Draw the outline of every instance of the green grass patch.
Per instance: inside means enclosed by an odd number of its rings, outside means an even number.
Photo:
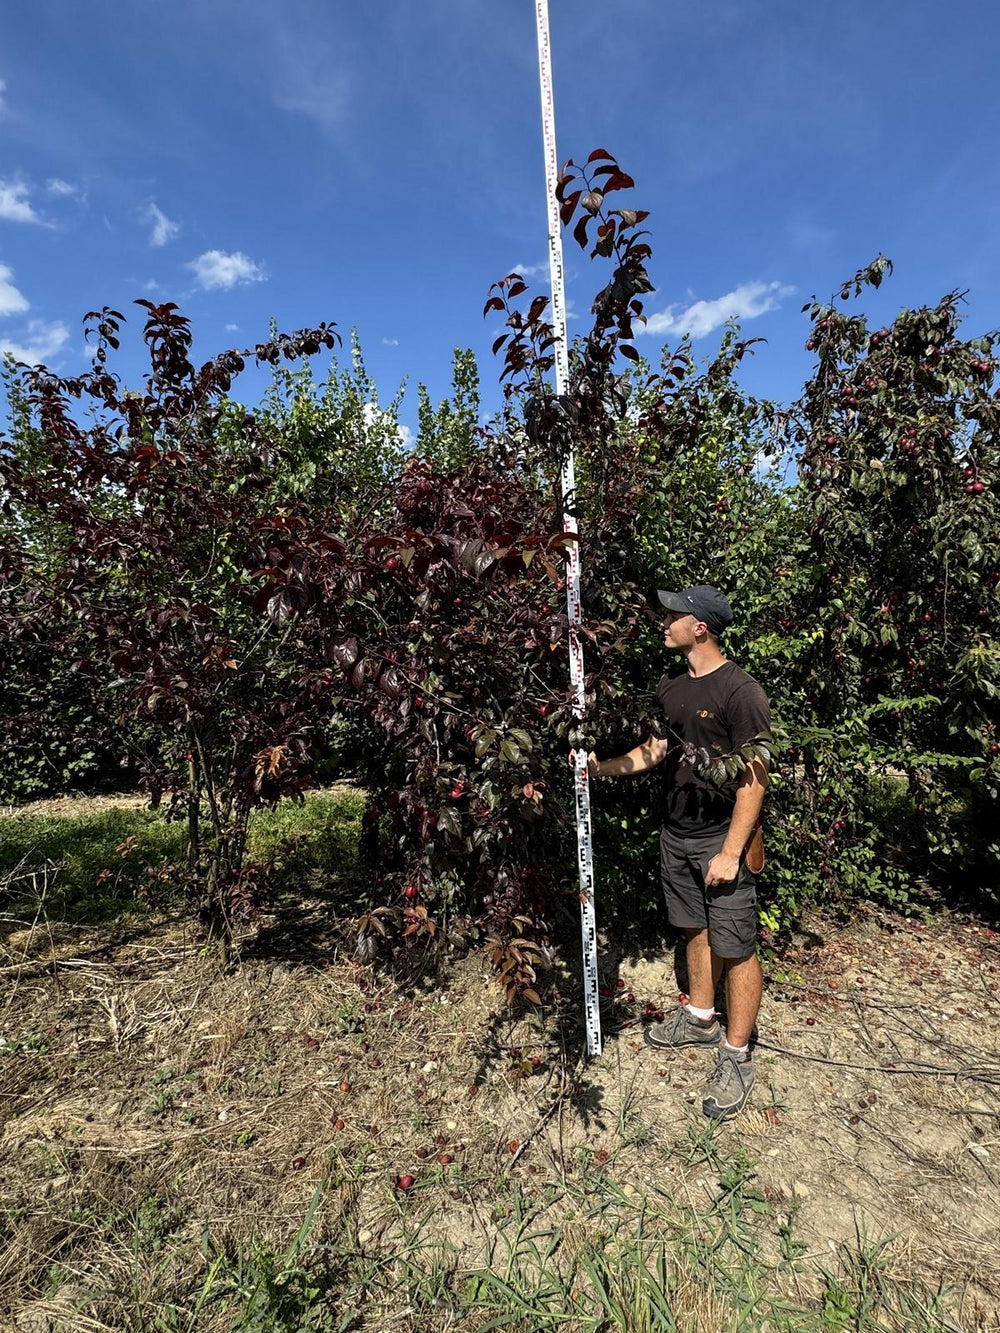
[[[333,792],[318,792],[310,794],[302,805],[285,801],[275,809],[256,812],[251,821],[248,850],[249,857],[254,860],[266,860],[273,855],[280,856],[286,869],[318,871],[336,875],[353,866],[366,794],[355,789],[343,788]]]
[[[96,922],[130,911],[145,910],[141,890],[148,877],[148,867],[155,869],[183,860],[186,843],[186,829],[179,823],[169,823],[156,812],[115,807],[79,816],[51,814],[16,815],[0,819],[0,877],[10,909],[16,914],[42,909],[49,918]]]
[[[52,919],[97,923],[130,912],[146,911],[150,883],[154,884],[157,898],[171,898],[169,868],[186,862],[187,830],[185,822],[168,821],[162,812],[114,807],[83,814],[34,813],[0,818],[0,903],[15,915],[32,914],[40,908]],[[309,873],[319,882],[348,872],[354,865],[364,794],[350,789],[310,794],[302,805],[284,801],[277,809],[257,811],[251,819],[247,859],[264,862],[276,860],[280,884]]]
[[[199,1328],[261,1333],[369,1333],[395,1325],[437,1333],[466,1328],[481,1333],[809,1333],[951,1333],[958,1296],[928,1282],[894,1276],[895,1242],[863,1236],[819,1260],[802,1241],[790,1238],[793,1221],[785,1221],[780,1248],[768,1242],[774,1219],[740,1172],[740,1180],[722,1179],[719,1199],[705,1212],[680,1204],[661,1190],[627,1199],[612,1185],[595,1192],[579,1191],[578,1208],[560,1218],[515,1190],[483,1252],[477,1255],[436,1234],[433,1214],[400,1217],[379,1242],[360,1247],[348,1227],[321,1242],[313,1234],[324,1213],[326,1185],[320,1184],[294,1236],[284,1245],[254,1234],[220,1245],[209,1227],[203,1232],[201,1274],[179,1301],[167,1299],[155,1280],[146,1284],[145,1299],[158,1308],[155,1327],[178,1333]],[[116,1303],[94,1303],[95,1314],[137,1328],[135,1294]],[[153,1214],[157,1247],[167,1244],[159,1210]],[[549,1202],[564,1206],[568,1198],[556,1187]]]

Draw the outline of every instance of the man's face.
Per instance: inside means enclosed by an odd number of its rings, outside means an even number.
[[[705,631],[705,626],[693,614],[670,611],[665,613],[664,630],[664,644],[669,649],[683,651],[694,647],[699,640],[698,631]],[[704,640],[704,632],[700,637]]]

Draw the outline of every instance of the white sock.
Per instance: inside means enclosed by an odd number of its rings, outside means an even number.
[[[716,1012],[713,1006],[706,1009],[696,1007],[688,1003],[685,1007],[692,1016],[706,1023],[713,1018]]]
[[[749,1052],[749,1043],[742,1046],[735,1046],[730,1043],[727,1036],[724,1043],[727,1049],[734,1052],[746,1056]]]

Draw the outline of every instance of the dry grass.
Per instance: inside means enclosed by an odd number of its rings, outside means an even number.
[[[820,1320],[833,1281],[861,1283],[850,1256],[869,1255],[882,1288],[878,1329],[946,1329],[899,1304],[913,1280],[952,1287],[948,1315],[964,1333],[1000,1328],[1000,1059],[996,1052],[998,944],[985,930],[944,919],[928,931],[900,925],[892,935],[863,920],[843,932],[818,919],[769,985],[759,1027],[766,1042],[858,1070],[758,1050],[754,1107],[739,1121],[712,1131],[698,1111],[708,1056],[649,1052],[632,1017],[677,989],[672,970],[652,959],[604,959],[609,979],[625,978],[636,1004],[617,1002],[603,1058],[583,1065],[573,969],[556,978],[546,1013],[509,1015],[479,957],[450,960],[439,982],[415,965],[408,977],[361,966],[342,950],[336,922],[324,922],[314,960],[297,962],[251,943],[233,974],[213,972],[182,924],[150,920],[109,947],[106,934],[61,931],[40,919],[11,931],[0,964],[8,969],[0,1058],[0,1191],[3,1201],[0,1313],[16,1330],[318,1327],[294,1271],[327,1272],[343,1329],[476,1329],[503,1313],[507,1329],[555,1327],[559,1302],[578,1300],[581,1316],[561,1328],[670,1328],[702,1333],[734,1329],[854,1327]],[[665,1247],[672,1325],[654,1320],[658,1246]],[[513,1281],[529,1314],[484,1275]],[[313,1205],[308,1235],[299,1254],[288,1249]],[[317,903],[294,909],[316,937]],[[781,1301],[802,1312],[800,1324],[780,1322]],[[601,1324],[594,1311],[620,1309],[619,1322]],[[282,1265],[294,1276],[269,1287]],[[277,922],[261,939],[282,939]]]

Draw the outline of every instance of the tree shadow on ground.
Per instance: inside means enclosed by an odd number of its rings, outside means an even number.
[[[251,923],[245,937],[239,942],[238,955],[240,959],[274,963],[322,965],[335,957],[353,954],[357,945],[357,937],[351,929],[352,924],[365,908],[367,899],[364,887],[356,875],[347,873],[337,876],[315,875],[284,884],[278,892],[263,922]]]

